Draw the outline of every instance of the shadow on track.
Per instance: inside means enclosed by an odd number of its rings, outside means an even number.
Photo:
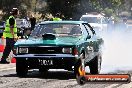
[[[21,77],[24,78],[34,78],[47,79],[58,79],[62,80],[75,79],[75,76],[73,72],[65,71],[50,71],[42,73],[38,72],[40,71],[34,70],[33,71],[29,71],[26,77]],[[15,74],[8,74],[0,75],[0,77],[18,77],[17,74],[13,72]]]

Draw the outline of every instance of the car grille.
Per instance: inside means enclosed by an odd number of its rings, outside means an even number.
[[[62,47],[30,47],[29,50],[29,54],[61,54],[62,52]]]

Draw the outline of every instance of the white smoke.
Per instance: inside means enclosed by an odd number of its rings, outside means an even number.
[[[104,43],[103,55],[102,68],[101,73],[108,73],[115,72],[115,73],[119,70],[123,71],[128,70],[132,70],[132,33],[131,33],[124,31],[114,31],[108,34],[103,35]]]

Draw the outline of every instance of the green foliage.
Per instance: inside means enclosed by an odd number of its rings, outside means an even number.
[[[109,17],[113,15],[114,13],[114,11],[113,10],[109,8],[105,8],[103,12],[104,13],[105,13],[107,17]]]
[[[77,21],[79,17],[83,14],[90,12],[103,12],[108,16],[110,16],[117,13],[120,10],[124,3],[124,0],[47,0],[47,2],[49,9],[50,13],[54,15],[53,16],[57,13],[59,13],[63,14],[66,19],[72,18],[76,20],[77,18]]]
[[[132,4],[132,0],[0,0],[0,10],[3,10],[4,14],[3,19],[6,19],[10,14],[11,9],[14,7],[20,8],[19,9],[21,14],[20,17],[22,17],[26,16],[28,11],[35,12],[40,12],[38,13],[42,14],[42,18],[47,18],[47,14],[49,14],[53,16],[55,16],[56,13],[60,13],[62,19],[66,19],[67,20],[71,18],[75,20],[78,20],[81,16],[82,15],[89,12],[101,12],[105,13],[108,17],[112,15],[117,16],[119,11],[120,12],[126,10],[130,11],[130,8]]]
[[[65,19],[68,19],[74,15],[76,15],[74,13],[76,12],[76,8],[79,1],[80,0],[47,0],[47,3],[49,8],[49,12],[52,13],[53,17],[54,15],[55,17],[56,13],[61,13],[59,14],[64,15]]]

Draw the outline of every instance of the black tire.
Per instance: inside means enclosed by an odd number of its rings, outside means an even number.
[[[81,58],[80,58],[74,67],[74,73],[77,79],[80,75],[79,70],[79,66],[80,68],[82,61],[81,63]],[[82,58],[85,59],[85,54],[86,53],[82,52]]]
[[[77,83],[80,85],[84,85],[86,82],[86,78],[83,76],[79,76],[77,79]]]
[[[91,62],[90,60],[89,66],[91,75],[92,74],[99,74],[101,69],[101,65],[102,59],[100,55],[96,56]]]
[[[28,72],[28,67],[27,62],[25,58],[18,58],[20,59],[16,59],[16,70],[17,76],[22,77],[26,77],[26,76]]]
[[[77,79],[80,75],[79,72],[79,70],[78,70],[81,65],[81,60],[77,60],[79,61],[75,64],[74,69],[74,74]]]

